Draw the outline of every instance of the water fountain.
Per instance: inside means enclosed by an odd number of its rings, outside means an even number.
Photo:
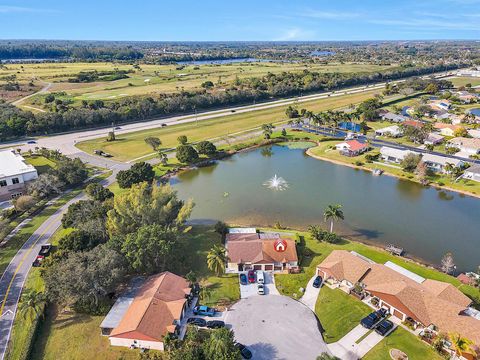
[[[286,180],[281,177],[279,177],[275,174],[273,177],[265,182],[264,185],[273,190],[280,191],[287,189],[289,185]]]

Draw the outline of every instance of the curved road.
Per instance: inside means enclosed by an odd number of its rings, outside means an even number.
[[[61,217],[70,204],[80,200],[84,197],[83,193],[69,201],[59,209],[35,231],[16,254],[0,279],[0,360],[4,359],[7,346],[10,336],[20,295],[32,263],[37,255],[41,245],[47,243],[61,223]],[[379,89],[385,87],[385,82],[372,85],[346,89],[340,91],[330,92],[274,101],[252,106],[245,106],[206,112],[196,116],[188,115],[140,122],[124,125],[116,133],[121,134],[159,127],[163,122],[172,125],[205,120],[228,115],[254,111],[314,100]],[[52,149],[56,149],[71,157],[78,157],[91,165],[111,169],[115,172],[119,170],[129,168],[129,164],[88,154],[75,147],[76,142],[106,136],[110,129],[104,128],[38,138],[35,144],[28,144],[24,141],[0,144],[3,147],[21,148],[24,152],[37,146]],[[114,174],[102,183],[106,185],[114,182]],[[434,76],[438,78],[448,75],[448,73],[441,73]],[[47,91],[50,85],[48,85],[40,91]],[[395,81],[395,83],[402,82],[407,79]]]

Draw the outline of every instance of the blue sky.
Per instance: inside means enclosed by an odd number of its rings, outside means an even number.
[[[254,0],[141,0],[135,1],[115,0],[84,0],[80,1],[62,0],[12,0],[8,1],[0,0],[0,39],[140,40],[161,41],[244,40],[248,41],[263,40],[384,40],[407,39],[480,39],[480,0],[336,0]]]

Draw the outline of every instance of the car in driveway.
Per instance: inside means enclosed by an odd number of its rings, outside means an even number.
[[[385,319],[384,319],[376,326],[375,330],[379,335],[384,336],[385,336],[393,329],[394,325],[392,321]]]
[[[262,284],[258,284],[257,289],[257,293],[260,295],[265,295],[265,286]]]
[[[239,276],[241,286],[242,285],[247,285],[248,282],[247,275],[243,273],[242,272]]]
[[[255,271],[253,270],[249,270],[248,273],[248,282],[250,283],[254,283],[256,282],[255,275]]]
[[[198,306],[196,306],[193,310],[193,314],[196,315],[208,316],[210,317],[215,315],[215,309],[202,305]]]
[[[187,320],[187,324],[190,324],[195,325],[201,327],[205,327],[207,325],[207,321],[204,319],[196,317],[192,317]]]
[[[322,282],[322,280],[321,276],[317,276],[314,281],[313,283],[313,287],[315,288],[319,288]]]
[[[362,322],[360,322],[362,326],[368,329],[373,329],[377,324],[378,323],[385,318],[387,314],[387,310],[383,308],[371,313],[367,316],[360,321]]]
[[[235,347],[237,347],[238,348],[243,359],[251,359],[253,355],[252,354],[250,350],[244,345],[239,343],[235,343]]]
[[[209,321],[206,323],[206,327],[212,329],[222,328],[225,327],[225,323],[223,321],[219,320],[211,320],[213,321]]]
[[[262,270],[258,270],[257,272],[256,270],[256,279],[257,283],[262,284],[264,284],[265,280],[264,276],[264,272]]]

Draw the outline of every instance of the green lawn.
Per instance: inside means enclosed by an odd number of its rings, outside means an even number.
[[[370,307],[357,299],[338,289],[331,289],[324,285],[320,291],[315,308],[315,311],[325,331],[323,335],[324,339],[327,343],[332,343],[337,341],[358,325],[360,320],[372,311]]]
[[[477,86],[480,85],[480,78],[476,77],[455,77],[447,80],[451,81],[456,87],[464,86],[469,83],[473,86]]]
[[[390,359],[389,353],[390,349],[398,349],[407,354],[409,360],[438,360],[445,359],[435,352],[433,348],[423,342],[415,336],[399,326],[395,331],[385,338],[371,350],[361,359],[366,360],[379,360]]]
[[[268,109],[223,116],[208,120],[202,120],[197,124],[193,122],[130,133],[123,135],[118,135],[117,140],[113,142],[108,142],[103,138],[95,139],[78,143],[77,146],[82,150],[92,154],[94,149],[100,149],[113,155],[115,159],[123,161],[133,159],[151,154],[152,150],[143,140],[148,136],[155,136],[161,138],[163,148],[177,147],[177,139],[179,135],[186,135],[190,142],[194,142],[207,139],[228,137],[230,135],[243,131],[256,128],[265,123],[278,123],[287,120],[285,114],[286,105]],[[379,90],[353,94],[301,103],[301,107],[316,112],[325,110],[342,108],[352,103],[357,103],[367,99],[380,92]]]
[[[27,163],[33,165],[37,170],[39,174],[42,174],[47,172],[55,168],[56,166],[55,162],[42,156],[32,155],[33,156],[28,156],[24,153],[23,155]]]

